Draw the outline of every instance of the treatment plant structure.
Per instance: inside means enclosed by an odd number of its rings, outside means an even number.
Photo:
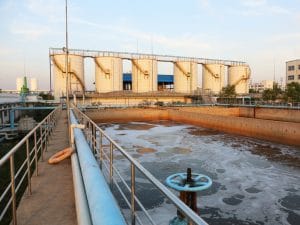
[[[226,72],[228,76],[227,84],[235,86],[236,93],[240,95],[244,95],[248,94],[248,90],[251,71],[249,65],[244,62],[239,61],[173,56],[121,52],[69,49],[69,66],[68,70],[70,74],[69,94],[85,95],[86,89],[84,69],[84,58],[91,58],[94,60],[95,70],[95,89],[93,95],[86,95],[86,97],[97,101],[104,101],[103,94],[108,98],[122,97],[130,95],[131,98],[140,98],[137,102],[146,99],[142,97],[150,96],[161,101],[187,101],[185,96],[191,96],[197,93],[199,94],[198,65],[202,64],[202,81],[201,94],[219,94],[225,85]],[[54,77],[54,95],[57,100],[66,95],[66,81],[65,58],[65,53],[63,49],[55,48],[50,48],[49,52],[49,56],[53,65]],[[158,62],[173,63],[173,75],[169,75],[169,79],[165,85],[159,86],[158,84],[163,82],[167,76],[158,74]],[[123,74],[123,60],[130,60],[132,68],[132,74]],[[162,92],[169,89],[167,94]],[[169,85],[173,88],[165,88]],[[124,98],[121,102],[123,104]]]

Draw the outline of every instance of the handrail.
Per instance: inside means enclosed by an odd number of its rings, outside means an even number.
[[[76,116],[79,121],[85,119],[84,124],[89,124],[86,128],[90,130],[86,135],[87,138],[95,152],[97,152],[96,145],[96,139],[97,131],[99,131],[100,139],[100,169],[102,166],[103,157],[104,151],[103,153],[102,138],[105,137],[110,143],[110,155],[106,156],[106,158],[110,158],[108,167],[110,176],[110,186],[114,180],[112,175],[114,171],[113,158],[113,151],[114,147],[124,156],[128,159],[131,165],[131,174],[135,174],[134,170],[137,169],[155,186],[159,189],[159,191],[167,197],[176,207],[179,210],[187,217],[189,221],[195,224],[200,225],[206,225],[208,224],[176,196],[165,186],[158,180],[129,154],[118,144],[110,137],[93,121],[76,107],[73,107]],[[138,202],[134,192],[132,197],[134,200],[131,199],[131,204],[135,205],[132,201]],[[131,181],[134,186],[134,176]],[[134,191],[134,187],[131,191],[131,195]],[[135,216],[135,212],[135,211],[131,213]]]
[[[30,196],[31,192],[31,185],[32,167],[35,166],[35,174],[38,175],[38,160],[40,156],[43,161],[44,157],[44,152],[47,151],[47,145],[48,139],[53,130],[53,128],[56,124],[57,119],[59,114],[61,110],[61,107],[58,107],[52,111],[19,142],[0,159],[0,167],[4,165],[4,164],[9,161],[10,181],[4,191],[0,196],[0,204],[3,209],[0,214],[0,223],[3,219],[11,205],[12,213],[12,224],[17,225],[17,218],[16,214],[17,206],[17,194],[23,184],[23,181],[27,178],[27,189]],[[23,162],[20,162],[20,167],[17,168],[15,165],[15,154],[23,145],[26,150],[26,154]],[[9,190],[11,188],[11,195],[9,196]],[[30,146],[30,142],[32,142],[33,146]],[[1,202],[6,200],[6,204]],[[8,200],[4,199],[8,198]]]
[[[17,144],[8,152],[0,159],[0,166],[2,166],[10,157],[13,154],[22,146],[31,135],[35,133],[35,131],[41,127],[48,119],[49,121],[50,116],[51,116],[59,110],[59,108],[57,108],[54,110],[46,117],[36,126]]]
[[[134,59],[142,59],[140,58],[154,59],[158,61],[166,62],[185,61],[190,61],[195,62],[199,64],[223,64],[229,66],[243,65],[247,65],[245,62],[232,60],[214,59],[205,58],[191,57],[180,56],[164,55],[151,54],[141,53],[123,52],[103,51],[92,50],[76,49],[75,49],[69,49],[70,54],[74,54],[83,56],[84,57],[94,57],[111,56],[129,60]],[[52,56],[56,54],[62,54],[64,53],[62,48],[50,48],[49,51],[50,56]]]

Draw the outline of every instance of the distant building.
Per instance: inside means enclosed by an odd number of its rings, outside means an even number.
[[[38,89],[38,83],[36,78],[30,78],[30,91],[32,92],[36,92]]]
[[[18,77],[16,80],[16,91],[19,92],[20,92],[22,87],[24,83],[24,77]]]
[[[294,82],[300,83],[300,59],[296,59],[298,60],[287,61],[286,64],[286,84],[288,84]]]
[[[254,90],[256,92],[262,92],[267,89],[273,89],[273,82],[275,81],[271,80],[264,80],[260,82],[252,83],[250,85],[250,89]]]

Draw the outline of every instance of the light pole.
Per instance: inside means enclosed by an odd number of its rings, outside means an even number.
[[[66,80],[66,101],[67,111],[68,129],[68,136],[69,136],[68,140],[70,143],[70,118],[69,111],[70,107],[69,98],[69,67],[69,60],[68,54],[69,56],[68,41],[68,13],[67,4],[67,0],[65,0],[65,26],[66,30],[65,35],[65,55],[65,62]]]

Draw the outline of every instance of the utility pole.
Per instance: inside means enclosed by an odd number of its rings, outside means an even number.
[[[70,116],[69,112],[70,108],[69,97],[69,62],[68,58],[69,60],[68,54],[69,56],[68,41],[68,13],[67,4],[67,0],[65,0],[65,26],[66,30],[65,37],[65,57],[65,62],[66,80],[66,101],[67,111],[68,129],[68,134],[69,138],[68,139],[70,143]]]
[[[49,73],[50,71],[49,76],[50,83],[49,86],[49,93],[52,94],[52,72],[51,57],[51,53],[49,48],[49,66],[50,70]]]
[[[276,81],[275,80],[275,57],[273,60],[273,89],[274,89]]]

